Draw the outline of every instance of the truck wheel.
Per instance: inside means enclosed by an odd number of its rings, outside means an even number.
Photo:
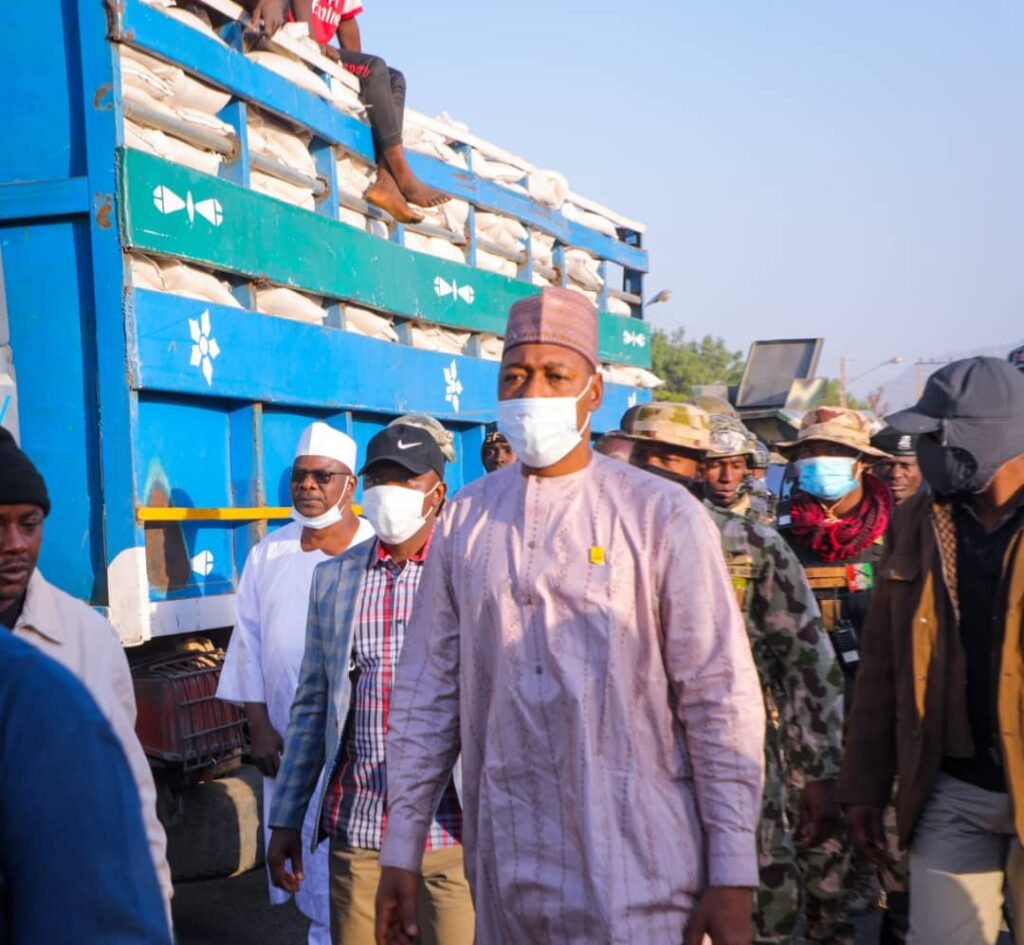
[[[175,882],[236,875],[262,865],[264,857],[263,838],[261,826],[263,777],[254,765],[243,765],[231,776],[189,786],[180,793],[161,792],[158,812],[167,832],[169,865]]]

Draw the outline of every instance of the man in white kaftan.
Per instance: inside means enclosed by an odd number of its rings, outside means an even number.
[[[411,942],[417,926],[411,894],[431,813],[462,750],[465,862],[475,898],[478,945],[573,945],[701,942],[706,933],[716,945],[749,942],[750,892],[758,883],[755,836],[763,777],[764,708],[759,683],[712,522],[693,497],[630,466],[592,453],[581,433],[602,396],[596,356],[596,311],[576,293],[549,289],[511,309],[499,388],[499,424],[521,460],[466,487],[454,498],[440,523],[396,676],[388,740],[389,822],[380,861],[387,866],[378,895],[378,942]]]
[[[254,548],[247,559],[237,591],[237,617],[218,686],[219,698],[249,706],[263,704],[272,734],[282,735],[286,731],[303,656],[309,596],[315,567],[346,548],[375,537],[369,523],[353,515],[351,508],[352,487],[345,476],[328,475],[318,497],[315,470],[331,473],[333,462],[349,474],[358,467],[355,444],[349,437],[322,424],[314,424],[306,430],[297,450],[292,483],[295,520],[268,535]],[[329,916],[329,879],[327,845],[322,843],[305,861],[305,881],[295,896],[297,906],[311,921],[309,945],[330,945]],[[265,838],[269,843],[269,811],[276,778],[264,776],[263,815]],[[303,847],[310,850],[317,835],[316,811],[312,807],[303,826]],[[282,904],[292,897],[270,884],[271,903]],[[276,765],[262,769],[276,773]],[[308,495],[295,496],[305,488]]]

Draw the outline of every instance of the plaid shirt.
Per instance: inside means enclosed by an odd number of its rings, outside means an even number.
[[[407,624],[413,608],[429,543],[403,566],[396,563],[379,541],[362,579],[356,611],[349,668],[353,678],[353,694],[338,759],[327,788],[322,811],[321,831],[346,846],[379,851],[386,824],[387,791],[385,749],[392,683]],[[458,845],[461,839],[462,814],[454,784],[449,782],[431,825],[426,849],[438,849]]]

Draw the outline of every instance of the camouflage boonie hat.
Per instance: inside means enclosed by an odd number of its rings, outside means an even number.
[[[757,451],[757,441],[754,436],[737,417],[719,414],[710,415],[711,441],[708,457],[755,456]]]
[[[796,441],[778,442],[774,447],[788,458],[796,447],[806,442],[829,442],[845,446],[865,455],[878,458],[885,458],[887,454],[871,445],[871,438],[874,430],[871,420],[859,411],[846,408],[823,406],[809,411],[804,415]]]
[[[643,405],[622,426],[628,437],[639,442],[654,442],[703,454],[710,448],[711,438],[710,418],[706,412],[692,404],[658,402]]]

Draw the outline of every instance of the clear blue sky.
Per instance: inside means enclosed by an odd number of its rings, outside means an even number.
[[[483,136],[569,177],[573,189],[647,223],[652,268],[647,291],[672,288],[673,301],[649,310],[655,326],[723,336],[732,347],[745,349],[757,337],[820,335],[827,339],[820,372],[835,375],[840,354],[849,356],[853,376],[896,354],[908,361],[1024,340],[1024,5],[1017,0],[909,0],[859,3],[803,0],[585,2],[365,0],[363,44],[407,71],[412,106],[433,115],[445,109]],[[884,381],[902,369],[886,367],[864,382]]]

